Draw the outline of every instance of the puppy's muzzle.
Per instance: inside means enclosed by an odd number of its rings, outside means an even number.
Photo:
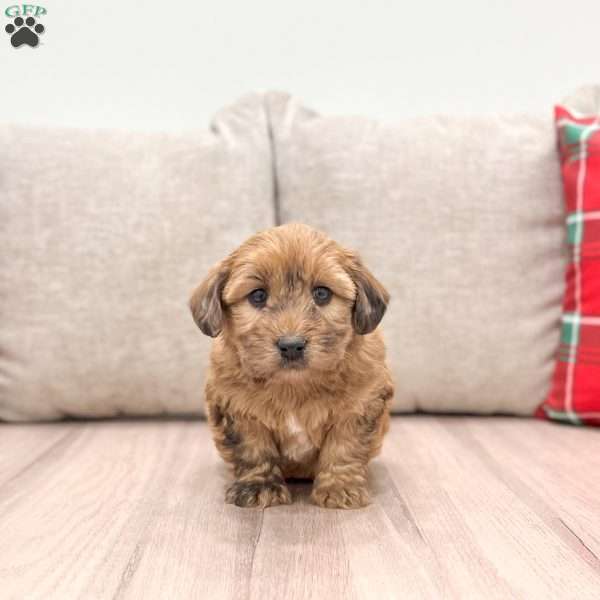
[[[306,339],[301,336],[283,336],[278,339],[276,344],[282,358],[286,362],[301,361],[304,357],[304,351],[306,344]]]

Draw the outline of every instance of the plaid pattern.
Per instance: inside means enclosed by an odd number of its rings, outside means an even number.
[[[558,141],[567,213],[566,222],[571,258],[566,277],[566,291],[563,303],[562,332],[550,394],[537,413],[551,418],[577,424],[591,424],[600,425],[600,116],[583,118],[572,114],[561,106],[555,108]]]

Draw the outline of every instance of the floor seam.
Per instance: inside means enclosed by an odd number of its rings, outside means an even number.
[[[600,559],[596,554],[572,529],[572,528],[567,525],[561,517],[557,517],[559,521],[562,525],[572,536],[576,538],[586,551],[590,553],[594,558],[594,559],[600,563]]]
[[[65,442],[70,438],[76,437],[81,433],[76,429],[72,429],[48,446],[45,450],[24,466],[15,474],[0,484],[0,489],[1,489],[10,484],[27,472],[41,460],[51,455],[59,448],[65,445]]]
[[[250,586],[252,581],[252,577],[254,569],[256,551],[260,541],[263,529],[265,509],[263,508],[261,512],[260,520],[258,526],[258,532],[256,536],[253,544],[252,553],[250,558],[249,577],[249,589],[248,587],[246,598],[250,598],[251,592]]]

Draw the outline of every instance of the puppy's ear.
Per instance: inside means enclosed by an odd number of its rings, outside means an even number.
[[[229,276],[229,268],[223,263],[218,264],[212,268],[206,278],[196,289],[193,293],[190,299],[189,304],[194,320],[202,332],[206,335],[212,337],[216,337],[221,331],[223,326],[224,312],[224,308],[222,302],[222,293]]]
[[[390,299],[389,293],[384,287],[363,264],[359,257],[355,255],[351,255],[350,266],[348,270],[351,277],[356,285],[357,291],[352,313],[352,320],[354,329],[358,334],[363,335],[370,333],[378,326],[384,315]]]

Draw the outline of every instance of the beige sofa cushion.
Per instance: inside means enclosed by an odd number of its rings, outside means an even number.
[[[557,348],[566,250],[559,169],[550,108],[544,117],[503,116],[474,118],[423,118],[390,125],[353,117],[320,117],[285,94],[271,94],[268,99],[276,161],[278,210],[281,221],[303,221],[322,229],[345,244],[360,251],[368,265],[389,289],[393,299],[383,323],[396,385],[396,410],[497,412],[530,414],[543,399],[549,386],[554,353]]]
[[[188,296],[210,266],[256,230],[273,225],[271,156],[263,98],[251,95],[217,116],[212,129],[181,135],[146,134],[102,131],[53,130],[0,126],[0,420],[55,419],[66,415],[87,416],[199,412],[203,404],[202,380],[210,342],[194,325],[187,307]]]

